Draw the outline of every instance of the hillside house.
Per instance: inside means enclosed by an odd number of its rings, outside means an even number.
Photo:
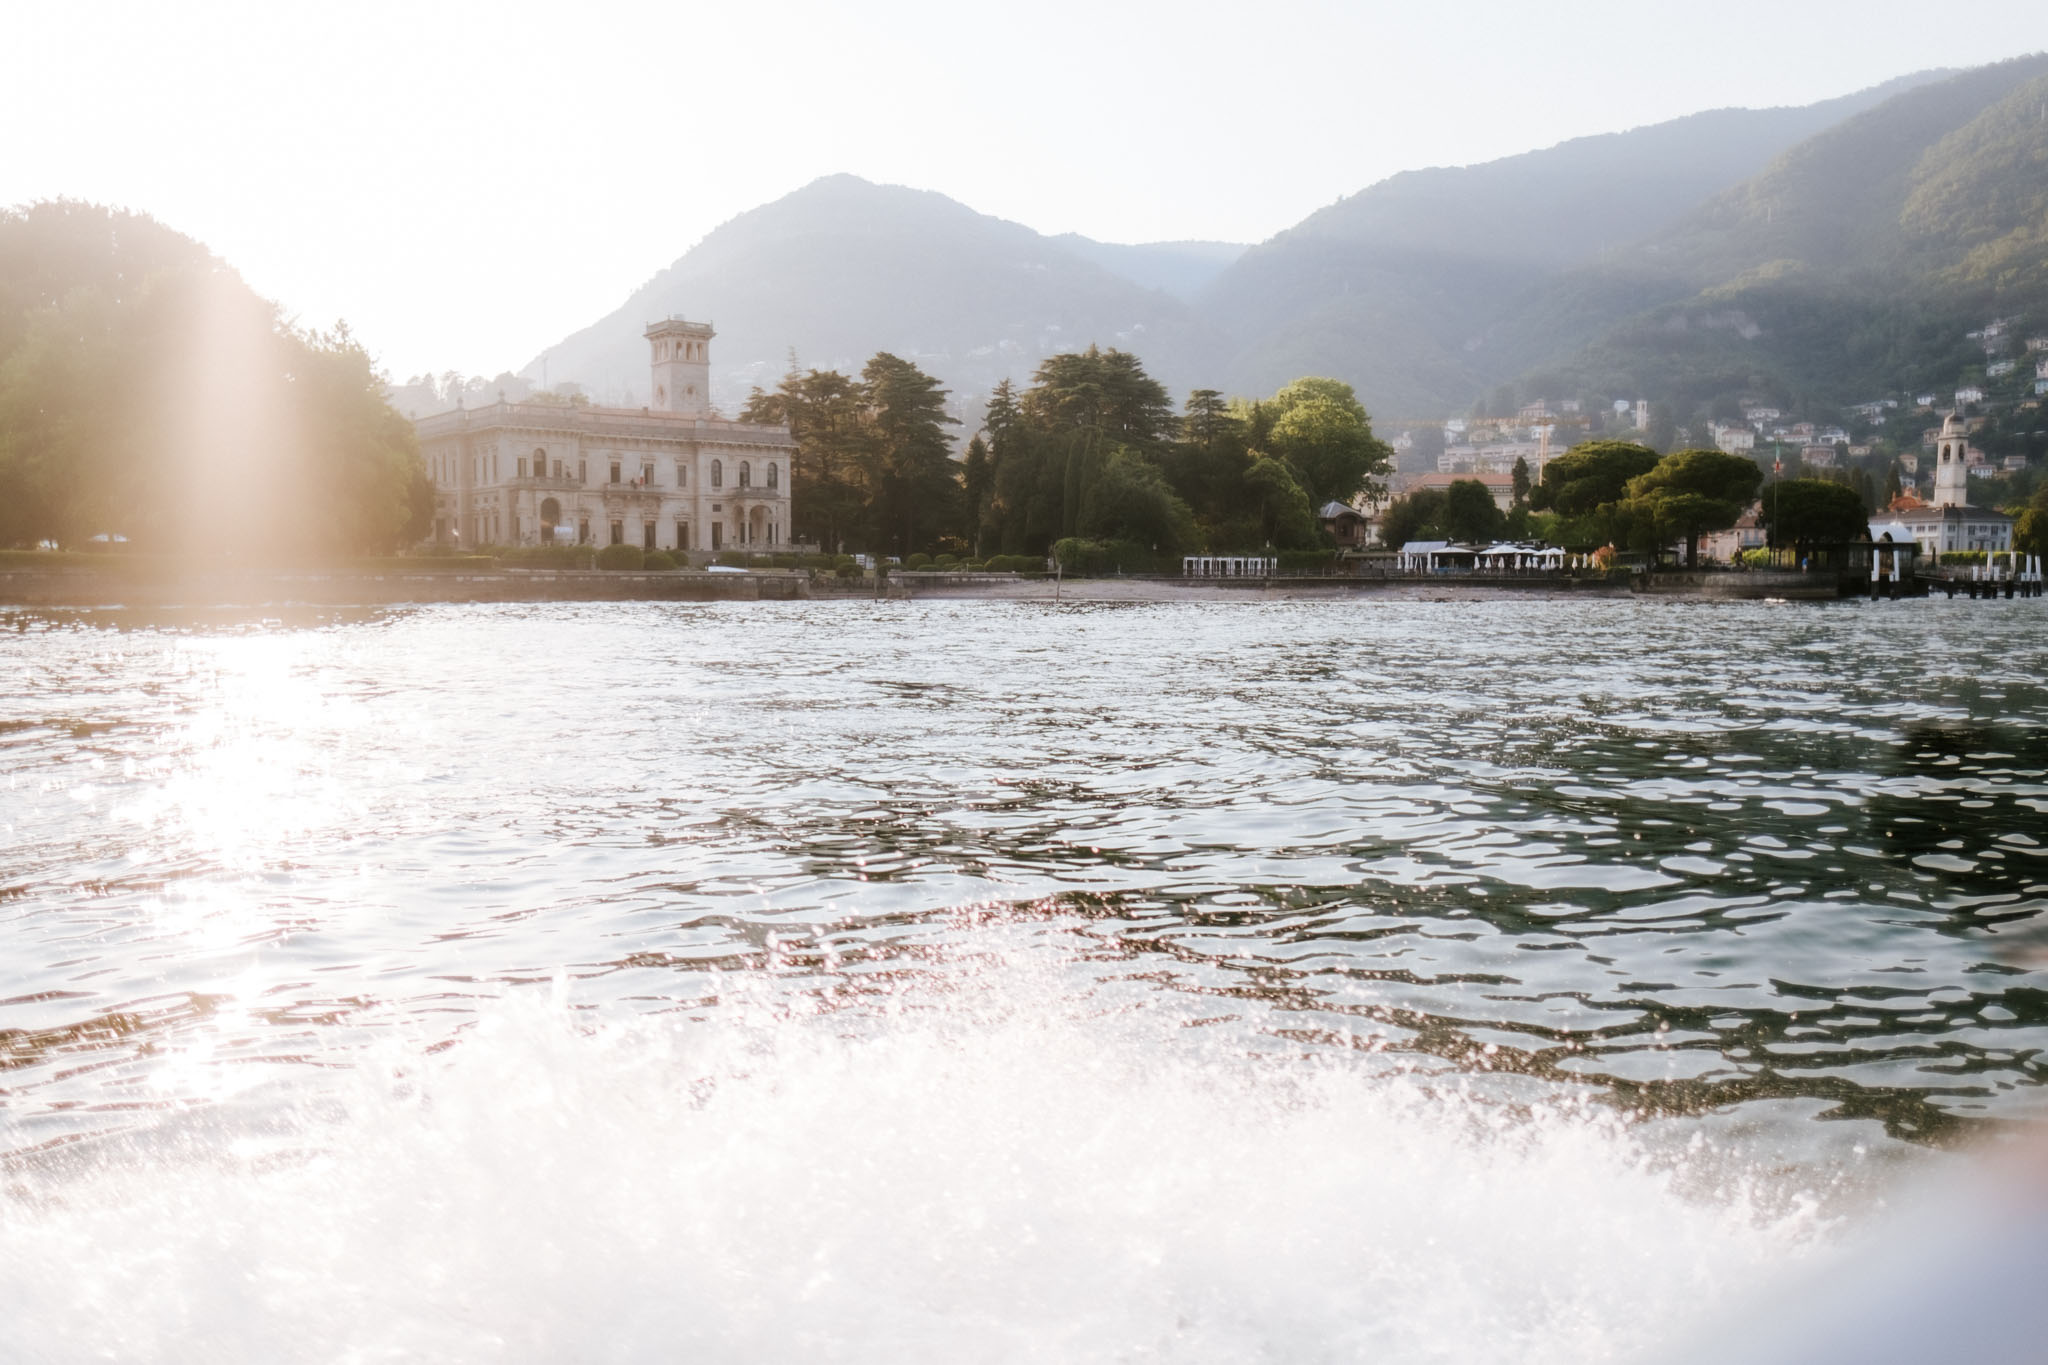
[[[1747,509],[1732,528],[1702,535],[1699,544],[1699,552],[1703,561],[1732,562],[1738,553],[1765,547],[1767,540],[1767,533],[1762,518],[1762,504],[1760,500]]]
[[[1955,391],[1953,396],[1955,404],[1959,407],[1984,402],[1985,394],[1981,388],[1974,386],[1966,386]]]
[[[1919,456],[1914,453],[1902,453],[1897,458],[1897,462],[1903,472],[1909,475],[1917,475],[1919,467]]]
[[[1371,528],[1368,517],[1358,509],[1342,502],[1331,501],[1321,508],[1319,519],[1325,530],[1330,533],[1340,550],[1362,550],[1367,543]]]
[[[1914,401],[1917,407],[1923,409],[1931,409],[1936,401],[1936,395],[1931,392],[1916,395]]]
[[[2013,373],[2017,367],[2017,362],[2009,358],[1992,362],[1986,366],[1986,375],[1991,378],[1999,378]]]
[[[1803,447],[1801,451],[1801,462],[1810,468],[1833,468],[1837,463],[1838,449],[1832,445],[1811,444]]]
[[[1839,426],[1829,426],[1818,432],[1817,443],[1834,445],[1839,444],[1847,444],[1849,440],[1849,433]]]
[[[2048,336],[2029,337],[2025,342],[2025,350],[2031,353],[2035,352],[2048,351]]]
[[[1742,413],[1744,420],[1754,426],[1779,420],[1782,416],[1781,410],[1767,406],[1743,406]]]
[[[1755,432],[1749,428],[1737,425],[1724,425],[1716,423],[1711,429],[1712,438],[1717,448],[1729,454],[1748,454],[1753,450],[1755,443]]]

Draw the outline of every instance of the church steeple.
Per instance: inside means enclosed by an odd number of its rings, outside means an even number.
[[[645,331],[651,347],[652,409],[684,415],[703,416],[709,414],[709,343],[715,334],[711,324],[690,322],[678,316],[651,324]]]
[[[1969,504],[1968,475],[1966,455],[1968,447],[1965,427],[1959,413],[1951,412],[1944,420],[1938,436],[1933,495],[1931,505],[1935,507],[1965,506]]]

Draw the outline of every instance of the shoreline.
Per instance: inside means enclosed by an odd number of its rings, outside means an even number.
[[[879,588],[872,580],[814,582],[803,572],[779,571],[721,574],[692,571],[516,570],[236,570],[201,568],[138,572],[138,566],[100,567],[0,568],[0,606],[18,608],[349,606],[526,602],[683,601],[958,601],[1134,603],[1375,600],[1390,601],[1485,601],[1623,598],[1664,601],[1835,600],[1841,595],[1833,577],[1788,574],[1692,575],[1640,591],[1626,578],[1359,578],[1279,577],[1260,579],[1085,578],[1060,580],[977,574],[894,576]]]

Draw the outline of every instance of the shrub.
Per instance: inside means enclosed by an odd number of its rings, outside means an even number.
[[[836,566],[834,571],[837,577],[844,579],[850,579],[860,576],[860,570],[857,564],[849,562]]]
[[[1065,574],[1094,575],[1114,573],[1147,573],[1157,571],[1159,558],[1144,546],[1122,540],[1100,541],[1067,537],[1053,546],[1053,556]]]
[[[1278,567],[1283,570],[1317,570],[1329,568],[1336,562],[1336,552],[1332,550],[1284,550],[1277,553]]]
[[[598,568],[608,570],[640,570],[644,563],[644,553],[640,547],[629,543],[622,543],[607,546],[598,551],[595,562]]]
[[[713,563],[721,567],[734,568],[747,568],[747,556],[743,553],[735,551],[724,551],[714,557]]]
[[[771,566],[778,569],[794,569],[799,567],[798,556],[791,554],[775,554],[770,557]]]
[[[498,556],[500,564],[528,568],[587,569],[592,567],[595,551],[591,546],[566,545],[509,547]]]
[[[1045,567],[1045,562],[1042,556],[1022,555],[997,555],[989,557],[985,566],[989,571],[1017,573],[1042,571]]]
[[[1981,565],[1987,563],[1987,552],[1980,550],[1967,550],[1963,551],[1945,551],[1940,554],[1939,561],[1942,566],[1962,566]]]
[[[831,563],[834,568],[859,568],[857,561],[852,555],[846,554],[834,556]]]
[[[921,553],[916,553],[908,556],[903,562],[903,568],[907,570],[921,570],[929,567],[932,561],[929,556]]]
[[[941,570],[953,570],[960,566],[960,561],[958,557],[950,553],[945,553],[937,556],[932,563],[935,568]]]
[[[673,570],[679,566],[675,556],[665,551],[656,551],[645,555],[642,564],[643,568],[649,570]]]

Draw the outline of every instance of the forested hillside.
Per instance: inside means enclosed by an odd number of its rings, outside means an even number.
[[[648,321],[678,313],[715,322],[714,396],[731,410],[751,385],[775,382],[793,354],[802,366],[852,371],[878,349],[904,356],[942,376],[956,393],[984,395],[1002,378],[1027,376],[1047,355],[1093,343],[1138,349],[1157,367],[1178,373],[1202,326],[1180,298],[1117,273],[1101,262],[1108,259],[1167,286],[1231,249],[1190,243],[1154,252],[1081,247],[972,210],[940,194],[831,176],[727,222],[608,315],[549,350],[548,377],[579,381],[601,402],[646,403],[647,355],[642,333]],[[541,378],[538,359],[523,373]]]
[[[600,402],[645,402],[644,324],[675,312],[712,320],[720,328],[714,381],[725,404],[783,371],[793,350],[800,365],[852,370],[879,347],[927,366],[972,410],[1000,379],[1024,380],[1046,356],[1096,343],[1134,351],[1170,387],[1267,393],[1298,373],[1331,373],[1353,384],[1372,411],[1393,415],[1463,410],[1477,393],[1595,337],[1616,320],[1668,299],[1670,292],[1643,294],[1624,272],[1567,300],[1583,315],[1559,346],[1556,317],[1532,334],[1505,325],[1537,288],[1560,272],[1664,226],[1806,137],[1931,75],[1800,108],[1716,111],[1470,167],[1403,173],[1328,207],[1256,249],[1203,241],[1118,245],[1072,236],[1048,237],[935,194],[833,175],[727,222],[649,281],[610,314],[548,350],[546,377],[579,382]],[[538,383],[544,372],[539,356],[521,373]]]
[[[1717,196],[1672,226],[1560,280],[1532,304],[1524,326],[1534,330],[1631,280],[1644,307],[1568,358],[1525,374],[1521,391],[1627,393],[1652,397],[1686,420],[1750,395],[1791,407],[1823,409],[1926,386],[1950,386],[1982,369],[1986,353],[1965,335],[1997,317],[2023,317],[2048,325],[2048,57],[2033,57],[1980,69],[1908,91],[1799,145],[1761,174]]]
[[[411,426],[381,399],[381,378],[344,327],[328,334],[299,331],[203,246],[141,215],[68,201],[0,212],[0,546],[97,543],[155,550],[297,557],[387,549],[417,538],[431,521],[432,500]]]
[[[1571,312],[1556,316],[1541,286],[1558,273],[1667,226],[1708,197],[1742,181],[1801,140],[1935,75],[1927,72],[1850,96],[1797,108],[1717,110],[1621,133],[1590,137],[1480,165],[1401,173],[1323,210],[1250,251],[1201,298],[1203,318],[1228,342],[1220,375],[1232,387],[1253,391],[1303,369],[1351,378],[1376,412],[1417,415],[1461,411],[1477,395],[1551,354],[1559,332],[1586,340],[1616,319],[1658,300],[1631,271],[1601,271],[1598,281],[1565,300]],[[1542,315],[1540,331],[1510,325],[1532,309]]]

